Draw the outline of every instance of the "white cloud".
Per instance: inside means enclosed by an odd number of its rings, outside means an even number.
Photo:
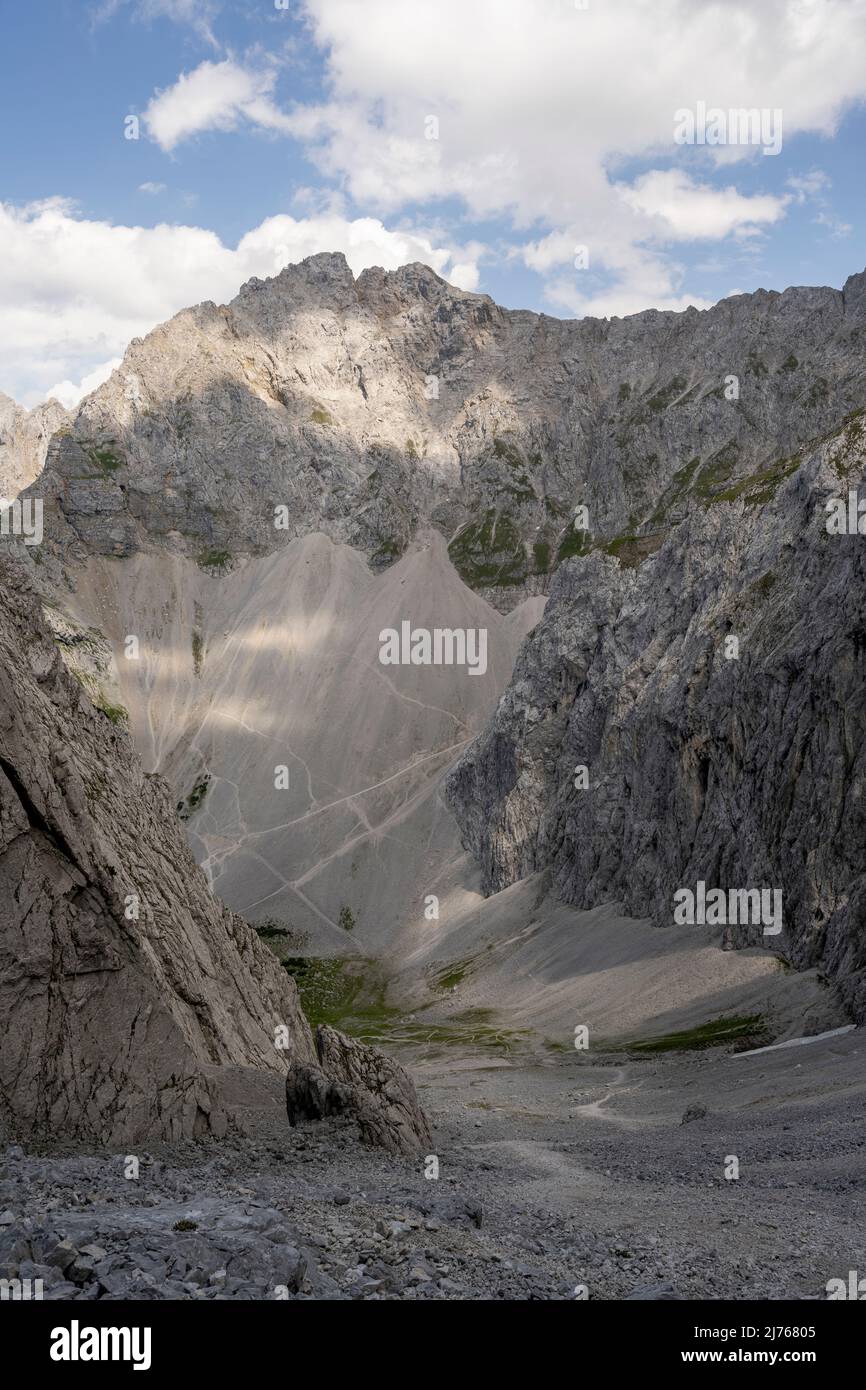
[[[161,18],[167,18],[177,23],[190,26],[203,38],[214,47],[218,45],[211,25],[221,6],[215,0],[106,0],[95,12],[94,17],[97,23],[108,20],[127,6],[134,19],[148,22]]]
[[[829,177],[823,170],[813,169],[807,174],[796,176],[791,174],[786,181],[786,185],[793,190],[797,202],[801,203],[810,198],[820,197],[832,185]]]
[[[666,266],[661,244],[752,234],[779,224],[785,199],[762,193],[745,196],[734,186],[732,173],[743,160],[773,165],[752,146],[682,147],[674,143],[675,112],[703,100],[709,107],[782,109],[785,146],[801,131],[833,135],[845,110],[866,96],[866,0],[634,0],[591,5],[585,12],[564,0],[417,0],[401,6],[385,0],[305,0],[313,31],[327,62],[328,100],[317,106],[295,108],[287,119],[325,175],[339,182],[361,206],[385,216],[421,202],[456,198],[476,218],[506,218],[525,242],[526,264],[557,279],[550,296],[617,312],[637,294],[640,307],[679,303],[678,275]],[[614,275],[609,296],[585,301],[578,277],[567,293],[562,272],[578,244],[588,244],[594,265]],[[631,200],[622,194],[622,161],[653,161],[653,180],[634,183]],[[432,114],[439,120],[438,140],[425,139],[425,120]],[[724,165],[728,187],[705,186]],[[667,174],[663,161],[685,172]]]
[[[637,255],[633,260],[623,257],[623,263],[614,274],[613,283],[593,291],[583,290],[581,272],[572,278],[556,273],[545,282],[545,298],[559,312],[566,311],[577,316],[610,317],[632,315],[651,307],[661,311],[681,312],[690,307],[705,309],[711,307],[712,301],[680,290],[683,273],[682,267],[648,255]]]
[[[271,95],[276,79],[276,71],[270,67],[256,69],[240,65],[231,58],[218,62],[205,61],[188,74],[182,72],[175,85],[153,96],[143,116],[147,131],[165,151],[171,151],[182,141],[208,130],[232,130],[245,123],[263,129],[290,134],[293,122],[272,102]]]
[[[477,264],[460,262],[452,266],[447,277],[451,283],[466,291],[473,292],[477,291],[480,279],[479,270]]]
[[[853,229],[852,224],[848,223],[832,214],[823,211],[818,213],[814,220],[817,224],[827,228],[831,235],[839,238],[849,236]]]
[[[103,384],[115,369],[121,365],[121,357],[115,357],[97,367],[86,375],[77,384],[67,380],[58,383],[48,389],[45,394],[45,399],[55,399],[67,409],[72,409],[82,399]]]
[[[155,196],[165,192],[167,187],[166,183],[146,181],[138,186],[138,191],[150,195]]]
[[[328,105],[305,112],[308,135],[320,141],[320,157],[366,195],[376,172],[381,206],[395,206],[430,189],[435,196],[457,193],[478,213],[512,207],[529,219],[559,210],[559,222],[585,197],[577,178],[586,166],[603,174],[603,162],[614,155],[636,156],[661,148],[674,156],[674,112],[701,99],[712,106],[782,108],[786,141],[803,129],[831,135],[845,107],[866,95],[866,70],[861,60],[866,38],[866,4],[861,0],[718,0],[638,0],[594,5],[584,12],[560,0],[418,0],[398,7],[390,0],[305,0],[317,40],[326,50],[332,94]],[[424,142],[425,115],[434,113],[440,121],[440,140]],[[719,146],[688,152],[710,162]],[[753,158],[754,149],[737,147],[738,158]]]
[[[561,304],[574,245],[586,245],[610,283],[610,295],[586,302],[577,280],[565,296],[572,303],[593,302],[615,313],[636,294],[643,307],[681,301],[680,272],[665,261],[665,245],[734,237],[744,242],[779,224],[788,205],[820,190],[793,182],[785,194],[740,193],[730,175],[743,160],[763,162],[755,146],[680,146],[674,140],[676,112],[702,101],[709,107],[781,110],[785,144],[802,131],[833,135],[845,110],[866,96],[866,0],[644,0],[595,4],[582,11],[566,0],[412,0],[412,5],[379,0],[300,0],[325,63],[327,100],[289,106],[277,96],[278,62],[257,56],[204,63],[153,98],[144,116],[147,130],[166,152],[203,131],[251,128],[298,138],[325,177],[367,211],[389,217],[421,205],[457,199],[475,219],[505,219],[522,242],[526,265],[556,279],[548,293]],[[616,172],[637,159],[652,171],[627,182]],[[709,181],[727,166],[725,188]]]
[[[631,186],[617,185],[627,206],[655,220],[660,238],[674,240],[721,239],[731,234],[778,221],[783,216],[788,198],[768,195],[743,196],[732,186],[721,188],[696,183],[680,170],[651,170],[640,177]]]
[[[836,215],[831,206],[827,195],[832,185],[830,177],[821,169],[813,169],[808,174],[797,176],[790,176],[785,183],[793,190],[793,196],[798,204],[812,202],[820,209],[812,220],[815,224],[825,227],[833,237],[840,238],[848,236],[853,230],[853,226]]]
[[[234,249],[223,244],[213,232],[194,226],[131,227],[80,218],[71,203],[54,198],[22,209],[0,203],[0,389],[27,405],[37,404],[50,390],[62,400],[76,392],[94,389],[91,376],[121,356],[132,337],[141,336],[182,308],[207,299],[223,302],[231,299],[246,279],[276,274],[284,265],[320,251],[343,251],[354,273],[374,264],[390,270],[413,260],[423,261],[445,277],[458,276],[465,285],[478,277],[474,261],[483,249],[476,244],[450,247],[418,230],[388,230],[375,218],[347,219],[333,212],[298,220],[286,215],[272,216],[246,234]]]

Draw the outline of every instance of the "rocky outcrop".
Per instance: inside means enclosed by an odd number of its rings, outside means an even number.
[[[37,478],[44,464],[50,439],[55,432],[69,426],[70,415],[57,401],[52,399],[30,410],[20,407],[10,398],[0,393],[0,499],[11,501]]]
[[[118,708],[96,709],[66,669],[21,566],[5,558],[0,563],[0,1014],[0,1130],[57,1141],[77,1138],[112,1144],[157,1138],[220,1136],[230,1129],[255,1129],[263,1109],[278,1113],[287,1065],[316,1066],[316,1054],[294,983],[248,925],[216,900],[191,855],[165,783],[141,771]],[[402,1123],[398,1099],[412,1090],[396,1067],[333,1034],[328,1040],[326,1066],[347,1082],[357,1108],[367,1079],[373,1087],[368,1135],[377,1140]],[[375,1123],[386,1101],[394,1111]],[[351,1070],[340,1065],[342,1055],[354,1058]],[[381,1094],[380,1075],[388,1080],[388,1096]]]
[[[419,529],[430,525],[447,537],[452,560],[468,585],[508,610],[527,593],[545,592],[560,559],[597,548],[635,564],[653,552],[692,505],[748,482],[768,489],[798,451],[866,404],[862,357],[866,320],[866,273],[851,278],[843,289],[797,289],[731,297],[705,312],[643,313],[623,319],[566,321],[499,307],[486,296],[461,292],[420,264],[353,276],[342,255],[317,255],[267,281],[251,280],[228,306],[200,304],[132,343],[120,368],[81,404],[70,434],[55,439],[36,491],[45,498],[47,531],[68,561],[94,553],[124,556],[155,542],[211,564],[227,564],[235,554],[273,552],[292,538],[318,530],[365,553],[375,569],[389,566]],[[577,534],[571,523],[578,504],[588,507],[586,526]]]
[[[571,560],[560,568],[543,618],[524,646],[509,688],[484,734],[468,749],[449,779],[448,796],[467,843],[483,867],[487,890],[498,890],[532,872],[549,867],[562,898],[583,908],[615,900],[664,927],[674,921],[674,893],[703,881],[708,888],[782,890],[783,932],[765,936],[762,924],[728,923],[729,944],[772,945],[798,967],[817,965],[836,982],[855,1018],[866,1022],[866,699],[866,536],[828,532],[827,501],[865,492],[866,421],[859,418],[816,448],[770,496],[752,484],[693,511],[641,568],[627,568],[600,554]]]
[[[264,821],[252,833],[285,833],[264,892],[233,899],[251,912],[310,878],[306,861],[287,874],[305,834],[336,881],[336,844],[321,855],[319,811],[349,815],[348,797],[319,796],[309,723],[302,722],[296,816],[272,816],[240,743],[239,772],[199,767],[200,690],[214,671],[221,696],[234,659],[255,697],[261,678],[245,647],[282,653],[293,625],[264,639],[273,615],[250,610],[256,633],[233,631],[257,566],[316,568],[286,543],[314,532],[355,547],[402,590],[410,543],[428,525],[446,537],[449,558],[467,584],[507,610],[528,592],[551,590],[550,611],[531,639],[490,727],[451,779],[452,805],[493,889],[550,866],[561,894],[581,907],[618,899],[633,913],[669,922],[673,892],[697,884],[784,893],[784,932],[771,940],[797,965],[819,964],[837,979],[856,1014],[863,1015],[863,880],[856,849],[862,830],[862,537],[829,535],[821,508],[832,488],[842,495],[862,474],[866,273],[852,276],[842,289],[800,289],[731,297],[705,312],[643,313],[626,319],[566,321],[501,309],[486,297],[455,290],[422,265],[353,277],[342,256],[320,255],[243,288],[230,306],[198,305],[131,345],[120,368],[80,406],[69,434],[56,435],[34,494],[44,498],[47,541],[38,554],[43,586],[65,609],[56,631],[110,718],[116,712],[103,640],[144,627],[154,640],[143,708],[153,737],[150,695],[167,696],[154,763],[174,759],[179,799],[195,811],[216,773],[223,793],[207,792],[214,842],[202,857],[221,868],[248,830],[241,803]],[[454,726],[435,752],[450,755],[471,727],[427,687],[396,695]],[[361,795],[398,785],[418,751],[410,733],[389,764],[364,777]],[[195,722],[173,739],[177,693],[182,690]],[[759,926],[731,925],[729,943],[768,942]],[[324,907],[332,927],[345,906],[341,880]],[[369,708],[393,716],[376,695],[352,712],[369,729]],[[390,808],[371,826],[366,811],[359,843],[391,823]],[[261,739],[228,709],[228,724]],[[576,766],[588,767],[588,786],[575,785]],[[242,871],[259,877],[260,858],[251,857]],[[105,578],[118,558],[123,584]],[[322,781],[343,788],[342,768]],[[166,683],[155,680],[166,647]],[[218,600],[210,612],[198,581]]]
[[[429,1148],[432,1141],[426,1118],[419,1104],[412,1079],[400,1065],[377,1049],[363,1045],[325,1025],[319,1025],[316,1034],[317,1067],[298,1061],[290,1067],[286,1083],[286,1104],[290,1123],[336,1115],[347,1116],[356,1121],[363,1141],[397,1154],[414,1155]]]
[[[292,983],[250,928],[213,898],[187,847],[166,787],[158,777],[143,776],[118,710],[96,711],[65,667],[42,621],[39,606],[14,562],[4,562],[0,576],[4,598],[0,618],[0,1009],[5,1022],[0,1055],[0,1119],[14,1133],[37,1133],[51,1138],[88,1137],[104,1142],[223,1133],[231,1122],[228,1093],[239,1090],[238,1068],[281,1078],[287,1053],[313,1059],[312,1041]]]

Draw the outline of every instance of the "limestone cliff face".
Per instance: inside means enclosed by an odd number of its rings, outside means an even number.
[[[250,928],[213,898],[186,845],[164,783],[143,775],[127,735],[92,707],[80,685],[68,673],[42,621],[41,610],[15,564],[4,561],[0,578],[0,940],[0,1009],[5,1023],[0,1058],[0,1115],[13,1130],[113,1142],[148,1135],[222,1134],[229,1122],[225,1080],[231,1067],[283,1075],[287,1056],[275,1048],[275,1029],[284,1026],[290,1052],[312,1060],[312,1041],[291,982]]]
[[[823,502],[861,483],[866,402],[866,272],[850,278],[843,289],[799,289],[732,297],[706,312],[644,313],[626,319],[566,321],[501,309],[486,297],[457,291],[421,265],[353,277],[342,255],[321,255],[243,288],[231,305],[190,308],[130,347],[119,370],[80,406],[69,434],[56,435],[34,494],[45,498],[44,588],[62,603],[75,587],[85,630],[97,621],[84,602],[86,570],[118,564],[125,583],[104,587],[142,602],[130,575],[198,570],[222,590],[207,644],[201,630],[206,607],[195,599],[182,643],[189,686],[200,682],[202,657],[222,683],[242,579],[261,559],[314,532],[357,548],[375,570],[389,568],[426,526],[446,536],[450,560],[469,585],[506,611],[529,593],[551,591],[550,604],[486,733],[468,751],[450,782],[451,805],[492,889],[549,865],[564,897],[583,906],[619,898],[631,912],[669,922],[674,891],[703,882],[728,889],[779,888],[784,894],[784,935],[772,938],[798,966],[818,963],[837,979],[858,1017],[866,1012],[863,873],[863,537],[828,534]],[[160,641],[179,605],[167,579],[154,589],[144,624]],[[252,802],[262,797],[243,769],[226,783]],[[395,780],[389,767],[362,783],[365,792]],[[735,928],[731,942],[764,940],[760,929]],[[105,600],[106,630],[126,608]],[[589,787],[575,788],[575,766],[588,767]],[[724,655],[727,636],[739,640],[739,659]],[[408,732],[400,776],[416,753]]]
[[[733,499],[695,508],[642,567],[631,570],[600,554],[570,560],[559,569],[543,619],[524,645],[512,681],[485,733],[467,751],[449,779],[448,796],[467,843],[481,862],[488,889],[497,890],[535,870],[550,867],[560,895],[581,908],[619,899],[630,913],[670,924],[675,890],[705,884],[726,889],[774,887],[783,890],[784,933],[767,939],[760,926],[732,928],[732,944],[771,944],[798,966],[818,965],[836,981],[856,1018],[866,1021],[866,623],[866,536],[828,534],[826,502],[864,488],[866,425],[856,420],[813,450],[771,498],[745,488]],[[580,765],[588,771],[588,787],[578,786]]]
[[[10,398],[0,393],[0,499],[12,500],[36,479],[44,464],[50,439],[57,430],[68,426],[71,417],[57,401],[52,399],[30,410],[20,407]]]
[[[255,1129],[267,1109],[283,1115],[285,1078],[290,1068],[319,1068],[310,1030],[300,1008],[294,983],[248,925],[218,901],[192,858],[167,787],[159,777],[143,775],[128,735],[114,723],[119,711],[94,709],[79,682],[67,672],[23,569],[7,558],[0,560],[0,972],[0,1132],[111,1143],[224,1134],[229,1128]],[[392,1124],[377,1095],[368,1097],[380,1128],[365,1127],[366,1091],[358,1084],[352,1110],[373,1139]],[[410,1080],[396,1067],[408,1095],[415,1097]],[[400,1115],[400,1140],[406,1148],[407,1124]]]
[[[287,268],[272,280],[248,282],[228,307],[207,303],[183,312],[130,347],[119,370],[81,405],[70,434],[55,439],[37,490],[47,500],[48,530],[71,560],[92,553],[125,556],[153,541],[205,560],[277,549],[289,538],[320,530],[365,552],[376,569],[392,563],[420,527],[432,525],[448,538],[452,560],[468,584],[506,610],[527,593],[546,591],[560,557],[604,546],[632,564],[653,552],[693,504],[747,482],[771,490],[802,448],[865,405],[866,273],[851,278],[843,289],[797,289],[733,297],[706,312],[647,312],[623,319],[567,321],[498,307],[488,297],[458,291],[421,264],[353,276],[342,255],[325,254]],[[571,522],[578,504],[590,511],[587,533],[576,534]]]

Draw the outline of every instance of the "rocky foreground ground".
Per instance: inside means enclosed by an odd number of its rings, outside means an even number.
[[[37,1153],[10,1146],[0,1162],[0,1278],[42,1279],[47,1299],[206,1299],[527,1300],[663,1298],[702,1299],[824,1299],[828,1280],[866,1269],[866,1071],[862,1030],[799,1047],[741,1057],[716,1050],[684,1056],[524,1059],[449,1053],[411,1058],[433,1126],[438,1179],[428,1157],[397,1160],[359,1145],[353,1125],[335,1120],[281,1130],[259,1140],[191,1142],[132,1155],[72,1151]],[[723,1176],[732,1155],[739,1159],[739,1180]],[[139,1177],[126,1178],[130,1156],[139,1159]]]

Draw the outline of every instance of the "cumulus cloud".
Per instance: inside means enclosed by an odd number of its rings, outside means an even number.
[[[57,383],[46,391],[45,399],[55,399],[67,409],[71,409],[77,405],[83,397],[89,394],[105,382],[114,370],[121,365],[122,358],[116,357],[104,363],[100,364],[76,383],[67,380]]]
[[[721,242],[768,236],[791,209],[809,200],[825,232],[847,233],[826,202],[827,179],[817,171],[792,177],[786,189],[743,193],[736,184],[744,160],[768,181],[777,162],[749,146],[680,146],[674,140],[677,111],[696,106],[782,110],[785,150],[801,131],[832,136],[848,107],[866,98],[866,0],[607,0],[583,10],[564,0],[419,0],[297,0],[324,61],[324,100],[292,103],[281,89],[281,60],[249,52],[242,62],[222,49],[153,95],[143,114],[144,131],[168,154],[206,131],[255,130],[299,140],[328,184],[369,217],[352,217],[311,197],[306,218],[270,217],[232,248],[201,226],[126,227],[85,220],[57,200],[20,210],[0,206],[0,292],[7,307],[0,358],[7,391],[25,390],[31,403],[55,382],[65,390],[120,354],[128,340],[197,298],[227,299],[249,275],[266,275],[312,251],[343,249],[354,269],[421,259],[463,287],[476,288],[482,247],[454,245],[452,235],[418,231],[418,207],[429,208],[430,221],[456,206],[475,220],[495,219],[509,231],[509,254],[544,277],[546,300],[562,311],[603,315],[707,303],[690,294],[681,251],[697,243],[707,265]],[[193,24],[213,45],[214,0],[136,0],[135,15]],[[416,231],[388,231],[382,220],[411,218]],[[575,265],[577,247],[587,247],[590,275]]]
[[[419,259],[447,278],[457,277],[467,288],[478,279],[475,258],[483,249],[476,245],[447,247],[419,231],[387,230],[377,218],[348,219],[335,213],[296,219],[286,215],[272,216],[243,236],[235,248],[227,246],[212,232],[195,226],[159,225],[151,228],[119,225],[83,218],[67,200],[53,199],[20,208],[0,204],[0,302],[4,306],[0,339],[0,389],[27,405],[37,404],[50,391],[62,400],[94,388],[93,373],[108,372],[134,336],[141,336],[185,306],[208,299],[223,302],[233,297],[244,280],[276,274],[284,265],[320,251],[343,251],[355,275],[372,264],[388,269]]]
[[[246,67],[229,58],[219,62],[205,61],[191,72],[182,74],[173,86],[154,95],[144,114],[145,126],[151,137],[166,151],[171,151],[182,141],[208,130],[233,130],[244,124],[285,134],[292,133],[293,123],[274,103],[272,96],[277,74],[273,67]]]
[[[638,178],[632,186],[618,185],[621,195],[628,206],[654,220],[658,225],[658,233],[663,239],[684,240],[717,239],[777,222],[783,215],[788,199],[769,195],[742,196],[733,186],[718,188],[695,182],[681,170],[651,170]]]
[[[524,244],[525,263],[550,278],[549,296],[618,313],[636,291],[640,307],[667,307],[681,300],[678,269],[667,266],[661,244],[749,235],[780,223],[787,205],[785,197],[740,194],[732,177],[743,160],[763,162],[755,146],[678,146],[673,139],[677,112],[703,101],[708,107],[781,109],[786,148],[801,131],[833,135],[846,109],[866,96],[866,2],[859,0],[684,0],[613,0],[581,10],[563,0],[420,0],[398,7],[389,0],[304,0],[310,24],[327,62],[328,100],[293,110],[288,118],[324,174],[340,182],[358,203],[384,216],[417,203],[456,198],[475,218],[507,218]],[[563,273],[577,245],[588,245],[595,266],[608,272],[610,293],[586,302],[577,279],[569,290]],[[652,165],[653,173],[626,180],[617,172],[636,159]],[[427,139],[430,116],[438,121],[437,139]],[[726,187],[710,182],[722,171]]]
[[[310,32],[324,55],[327,100],[288,106],[277,98],[278,65],[261,55],[203,63],[153,98],[145,114],[146,130],[167,152],[206,130],[256,129],[299,139],[324,176],[346,191],[357,207],[387,217],[421,205],[457,200],[473,218],[509,220],[527,265],[550,278],[549,293],[562,303],[564,269],[578,244],[590,247],[594,265],[607,273],[611,295],[593,301],[613,312],[634,293],[658,307],[680,301],[679,273],[665,262],[663,244],[751,237],[780,223],[789,204],[814,194],[807,178],[783,195],[739,192],[728,171],[724,188],[709,182],[721,168],[757,158],[751,145],[682,146],[675,141],[677,113],[701,101],[709,108],[781,111],[785,142],[803,131],[832,135],[847,108],[866,97],[866,0],[699,0],[613,0],[583,10],[564,0],[416,0],[404,6],[384,0],[301,0]],[[626,181],[616,171],[635,159],[653,166]],[[182,10],[186,0],[147,0]],[[582,303],[577,284],[567,297]]]
[[[782,108],[786,140],[803,130],[832,134],[845,107],[866,95],[862,54],[866,36],[866,6],[859,0],[726,0],[637,0],[593,6],[583,12],[556,0],[473,0],[414,0],[411,6],[394,6],[391,0],[305,0],[317,40],[327,52],[332,101],[307,113],[309,135],[321,138],[321,157],[366,190],[372,167],[383,176],[378,192],[383,204],[402,202],[430,185],[437,193],[459,193],[478,212],[511,205],[531,219],[555,208],[568,212],[583,191],[574,181],[575,162],[674,148],[675,112],[702,98],[709,106]],[[439,117],[441,138],[425,160],[417,154],[427,112]],[[701,158],[752,157],[754,150],[741,145],[732,150],[704,146]]]

